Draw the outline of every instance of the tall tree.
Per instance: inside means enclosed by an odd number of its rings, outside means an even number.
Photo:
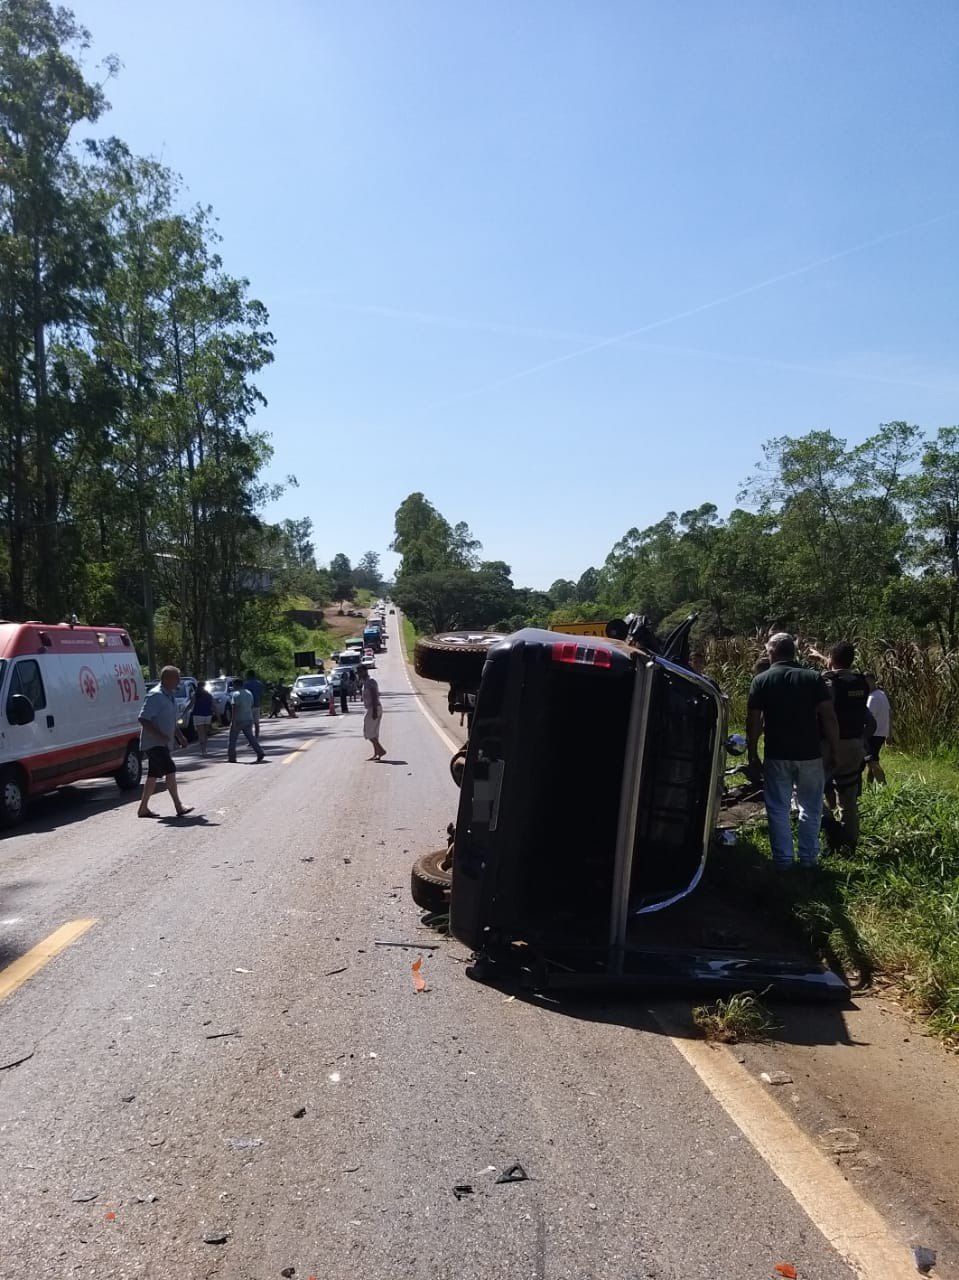
[[[28,604],[41,616],[61,616],[69,602],[68,582],[76,556],[63,556],[62,536],[72,459],[79,387],[58,347],[82,322],[87,293],[103,262],[103,236],[84,201],[75,159],[67,146],[76,124],[96,121],[106,105],[101,88],[85,80],[78,58],[89,45],[89,35],[69,11],[42,0],[2,0],[0,7],[0,383],[0,422],[4,501],[2,511],[7,557],[6,612],[21,617]]]

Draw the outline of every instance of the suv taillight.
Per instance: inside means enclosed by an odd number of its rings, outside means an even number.
[[[570,642],[557,642],[552,645],[552,660],[559,663],[585,665],[602,668],[612,668],[612,653],[609,649]]]

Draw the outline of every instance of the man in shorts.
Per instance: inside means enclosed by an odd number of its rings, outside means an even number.
[[[185,747],[186,739],[177,726],[177,707],[175,694],[180,678],[180,671],[175,666],[166,666],[161,670],[159,687],[146,697],[138,717],[141,728],[141,754],[147,758],[148,770],[137,816],[141,818],[156,818],[161,816],[149,808],[149,802],[160,779],[164,779],[174,804],[177,817],[192,812],[192,807],[183,805],[180,800],[175,776],[176,768],[171,752],[177,744]]]
[[[361,665],[357,669],[357,674],[360,684],[365,712],[363,730],[365,739],[370,742],[373,754],[368,760],[378,762],[387,755],[379,740],[380,729],[382,720],[382,708],[377,681],[369,673],[368,669]]]

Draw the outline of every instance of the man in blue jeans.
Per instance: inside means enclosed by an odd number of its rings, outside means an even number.
[[[798,856],[802,867],[815,867],[819,854],[825,778],[831,775],[839,744],[839,728],[831,695],[820,673],[797,664],[795,639],[787,633],[776,633],[765,645],[771,666],[753,679],[749,694],[747,724],[748,758],[753,769],[759,766],[758,746],[760,735],[765,737],[763,765],[764,793],[774,866],[782,870],[793,866],[795,854],[790,823],[791,800],[795,788],[799,812],[798,831]]]

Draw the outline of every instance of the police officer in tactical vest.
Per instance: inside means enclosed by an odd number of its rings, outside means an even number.
[[[834,818],[827,826],[834,838],[853,849],[857,843],[859,834],[858,802],[865,759],[865,738],[871,734],[870,722],[874,723],[867,707],[869,692],[868,682],[863,674],[852,670],[855,654],[854,646],[848,640],[833,645],[829,651],[824,678],[831,694],[839,727],[839,741],[832,778],[826,783],[826,803]]]

